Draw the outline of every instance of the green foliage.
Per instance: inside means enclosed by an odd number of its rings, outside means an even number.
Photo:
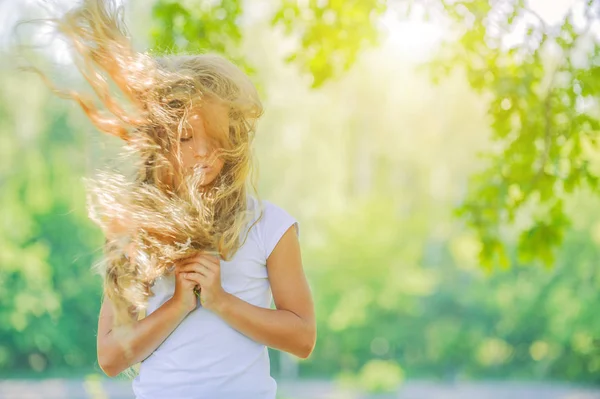
[[[155,23],[151,31],[152,45],[153,50],[161,53],[180,52],[202,52],[207,50],[226,54],[234,55],[241,40],[240,29],[238,25],[242,12],[242,6],[239,0],[231,0],[219,2],[159,0],[153,5],[153,19]]]
[[[0,237],[0,300],[2,304],[0,312],[0,369],[7,370],[31,369],[44,372],[47,368],[76,367],[94,364],[94,334],[99,306],[99,281],[91,275],[90,267],[95,257],[92,251],[98,246],[100,238],[86,218],[80,170],[85,161],[81,154],[82,142],[68,125],[66,111],[56,107],[56,103],[48,101],[35,77],[20,75],[19,80],[9,79],[10,75],[2,74],[0,80],[3,90],[0,100],[2,156],[0,160],[0,179],[2,183]],[[90,334],[81,334],[84,329]]]
[[[274,16],[272,21],[275,26],[282,25],[286,34],[299,37],[299,45],[287,56],[287,61],[292,61],[298,64],[301,71],[309,73],[312,77],[312,87],[319,87],[327,80],[339,76],[341,72],[348,70],[354,63],[360,51],[365,48],[374,45],[378,38],[378,32],[375,26],[378,19],[387,10],[387,0],[340,0],[324,1],[312,0],[302,3],[295,0],[281,0],[281,4]]]
[[[589,39],[588,30],[594,20],[591,1],[586,6],[585,12],[579,15],[574,6],[559,26],[550,26],[520,0],[494,5],[486,0],[443,2],[443,14],[453,22],[454,31],[460,33],[457,42],[449,42],[430,66],[433,79],[438,81],[455,67],[465,72],[472,88],[488,99],[488,108],[495,148],[489,155],[489,167],[472,178],[469,192],[457,212],[477,233],[481,242],[480,262],[489,269],[497,262],[504,267],[509,266],[505,246],[509,238],[500,229],[510,224],[519,228],[518,247],[523,261],[538,259],[548,266],[554,263],[554,252],[563,240],[570,221],[564,210],[564,200],[583,186],[598,189],[597,143],[598,119],[583,105],[595,98],[597,83],[597,59],[600,46],[595,40],[590,51],[581,46]],[[507,38],[520,26],[527,26],[523,41],[507,45]],[[584,18],[585,25],[575,29],[573,19]],[[585,63],[576,61],[586,55]]]
[[[387,8],[386,0],[319,1],[311,0],[303,3],[293,0],[280,0],[271,4],[276,6],[276,10],[268,9],[273,15],[271,23],[273,27],[281,27],[286,34],[297,39],[299,43],[286,58],[287,61],[296,63],[302,72],[308,73],[312,78],[312,87],[319,87],[326,81],[346,70],[355,62],[357,56],[361,50],[376,43],[378,34],[375,23]],[[240,54],[241,35],[240,27],[243,11],[242,1],[236,0],[225,0],[214,2],[194,0],[183,1],[167,0],[158,0],[153,7],[154,26],[151,33],[153,49],[159,53],[212,51],[228,55],[249,70],[253,70]]]
[[[304,373],[317,377],[336,369],[343,381],[355,380],[355,376],[372,388],[390,386],[392,372],[374,372],[372,362],[379,361],[402,365],[408,378],[469,379],[487,378],[548,379],[597,382],[600,369],[599,352],[594,340],[600,333],[600,325],[592,315],[600,301],[600,280],[595,272],[598,247],[586,231],[571,231],[567,236],[554,269],[524,268],[512,247],[509,261],[515,264],[514,268],[487,276],[478,269],[473,237],[456,232],[434,239],[410,241],[410,230],[398,226],[410,225],[415,215],[403,220],[390,218],[391,210],[379,199],[366,204],[357,204],[354,211],[333,218],[330,227],[322,230],[327,246],[306,253],[307,263],[314,265],[311,275],[318,305],[319,337],[316,351],[309,360],[300,364]],[[592,215],[598,221],[599,205],[592,207],[580,207],[581,214]],[[412,258],[420,267],[411,266]]]

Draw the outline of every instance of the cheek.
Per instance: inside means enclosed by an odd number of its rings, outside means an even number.
[[[195,165],[196,161],[193,151],[187,147],[182,147],[179,153],[179,158],[181,162],[181,166],[183,169],[187,169],[191,168]]]
[[[224,164],[224,162],[221,158],[217,158],[215,162],[215,168],[218,173],[220,173],[223,168]]]

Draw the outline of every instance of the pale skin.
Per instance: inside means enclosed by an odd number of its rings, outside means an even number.
[[[307,358],[313,350],[316,340],[316,329],[313,300],[302,264],[300,247],[295,229],[293,225],[282,237],[265,263],[276,309],[262,308],[248,303],[225,291],[221,285],[220,261],[217,257],[205,254],[199,254],[180,261],[175,266],[176,285],[174,295],[158,309],[138,322],[136,314],[131,313],[132,326],[112,330],[113,320],[112,306],[108,299],[104,300],[100,311],[97,344],[99,365],[108,376],[116,376],[128,367],[145,359],[166,339],[188,314],[196,309],[197,303],[194,288],[199,288],[202,306],[218,315],[233,328],[255,341],[270,347],[290,353],[301,358]],[[228,113],[224,107],[215,107],[219,111],[210,115],[212,125],[208,126],[201,113],[190,118],[189,127],[182,135],[180,157],[183,170],[191,170],[195,167],[207,165],[203,186],[211,184],[218,175],[224,162],[217,159],[209,165],[205,164],[216,147],[215,139],[207,134],[207,128],[228,126]]]

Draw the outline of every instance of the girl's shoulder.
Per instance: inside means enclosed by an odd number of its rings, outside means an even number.
[[[255,225],[256,232],[263,248],[265,257],[267,259],[283,235],[290,227],[295,226],[296,234],[299,235],[299,227],[297,219],[283,208],[268,200],[252,198],[255,214],[259,221]]]

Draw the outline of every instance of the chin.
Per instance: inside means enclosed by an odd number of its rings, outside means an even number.
[[[210,187],[215,181],[215,179],[214,178],[208,179],[210,180],[200,182],[199,185],[200,187],[205,188]]]

